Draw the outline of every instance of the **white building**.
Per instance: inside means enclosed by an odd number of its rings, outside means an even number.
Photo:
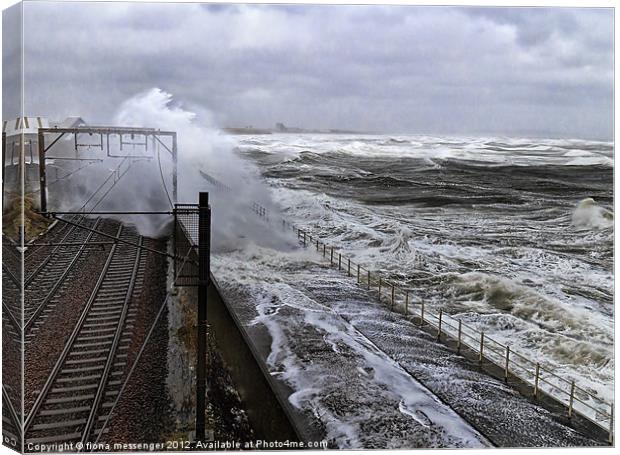
[[[3,196],[7,194],[18,194],[20,190],[19,180],[20,170],[20,161],[25,167],[25,192],[38,191],[39,174],[38,165],[38,128],[72,128],[87,125],[81,117],[70,117],[62,121],[52,121],[44,117],[34,117],[28,116],[2,121],[4,166],[3,173]],[[23,152],[23,159],[20,158]]]

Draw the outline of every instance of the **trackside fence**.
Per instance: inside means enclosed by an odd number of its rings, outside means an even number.
[[[305,247],[313,249],[334,267],[356,281],[358,285],[376,293],[379,301],[386,304],[390,310],[401,313],[420,325],[424,325],[435,331],[438,342],[451,340],[455,343],[458,354],[466,347],[477,356],[480,366],[485,362],[490,363],[503,370],[503,375],[506,382],[512,376],[531,386],[533,396],[537,399],[543,394],[567,408],[568,418],[578,415],[589,421],[608,433],[608,442],[613,445],[614,435],[614,408],[613,403],[608,402],[577,385],[574,380],[568,380],[554,373],[550,368],[511,349],[509,345],[505,345],[493,339],[481,331],[446,313],[441,309],[435,312],[426,307],[424,301],[413,302],[411,290],[405,289],[382,275],[369,269],[354,261],[340,250],[328,245],[307,231],[298,227],[283,218],[280,225],[283,230],[292,230],[301,244]],[[250,209],[267,222],[276,223],[269,215],[268,210],[257,202],[251,202]],[[208,175],[210,183],[222,191],[232,191],[229,187]]]
[[[400,286],[378,273],[371,270],[354,261],[340,250],[328,245],[315,236],[285,220],[281,220],[282,229],[294,231],[300,243],[304,246],[314,250],[333,267],[355,279],[358,285],[376,293],[379,301],[387,305],[391,311],[399,312],[421,325],[425,325],[436,331],[437,341],[453,340],[458,353],[465,348],[477,355],[479,363],[488,362],[502,369],[506,383],[511,375],[531,386],[533,395],[537,399],[543,394],[566,407],[569,418],[578,415],[593,423],[608,433],[608,442],[613,445],[614,429],[614,413],[613,404],[606,401],[577,385],[574,380],[568,380],[554,373],[550,368],[511,349],[509,345],[505,345],[493,339],[481,331],[446,313],[441,309],[435,312],[426,307],[424,301],[413,303],[411,291]],[[267,211],[260,204],[252,203],[252,210],[261,217],[268,219]]]

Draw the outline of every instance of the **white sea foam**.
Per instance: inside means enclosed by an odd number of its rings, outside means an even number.
[[[452,159],[479,162],[523,166],[528,166],[534,163],[543,164],[585,165],[598,164],[606,166],[613,166],[613,156],[612,143],[563,139],[551,139],[455,137],[439,137],[419,135],[404,135],[391,138],[380,135],[304,135],[275,134],[267,136],[250,136],[240,141],[238,147],[241,151],[259,149],[287,160],[299,157],[302,152],[307,151],[318,154],[337,152],[367,158],[406,157],[425,159]],[[599,145],[600,149],[593,152],[591,147]]]
[[[277,376],[288,383],[294,390],[288,401],[298,409],[311,410],[325,425],[328,439],[334,440],[340,448],[361,448],[367,440],[394,448],[403,447],[405,439],[380,441],[384,435],[363,429],[368,420],[368,412],[380,413],[373,417],[379,420],[385,411],[386,423],[394,417],[389,413],[399,412],[428,429],[427,437],[440,437],[434,444],[464,447],[481,447],[489,444],[486,439],[412,377],[397,363],[379,349],[328,306],[311,298],[303,292],[302,283],[317,279],[315,263],[308,259],[319,259],[311,252],[276,252],[256,246],[215,257],[213,265],[218,274],[226,277],[227,286],[240,286],[251,289],[257,314],[251,323],[266,326],[272,340],[268,363]],[[363,378],[364,389],[359,391],[354,383],[340,398],[346,400],[343,409],[329,405],[329,397],[349,386],[343,383],[356,370]],[[305,351],[320,352],[321,346],[307,336],[310,327],[319,333],[326,346],[335,355],[306,357]],[[376,405],[368,404],[357,409],[350,406],[357,401],[368,403],[368,396],[377,401]],[[345,360],[358,366],[352,370],[341,370],[339,364]],[[395,402],[393,410],[385,409],[382,400]]]
[[[613,214],[608,210],[601,207],[591,198],[586,198],[579,202],[572,216],[572,222],[574,226],[582,228],[608,228],[613,226]]]
[[[613,354],[613,311],[609,309],[613,288],[613,274],[572,254],[576,247],[595,260],[606,252],[595,245],[609,241],[609,229],[613,224],[613,215],[602,207],[586,203],[576,209],[545,206],[539,200],[535,208],[538,217],[526,222],[507,211],[503,217],[490,219],[469,210],[435,208],[431,209],[413,209],[397,206],[367,206],[349,198],[336,197],[308,190],[283,188],[277,178],[272,181],[279,186],[273,193],[276,202],[287,209],[286,215],[337,247],[341,247],[357,262],[372,269],[408,275],[421,280],[419,285],[413,284],[412,300],[422,299],[436,312],[440,306],[462,314],[474,312],[479,315],[471,320],[485,329],[488,335],[530,357],[540,360],[585,388],[607,399],[613,398]],[[501,141],[491,138],[458,141],[427,137],[419,138],[411,149],[403,142],[375,146],[372,141],[386,143],[386,138],[367,137],[348,150],[339,143],[350,139],[330,136],[297,136],[276,135],[258,139],[265,145],[258,148],[276,156],[286,153],[288,159],[302,149],[320,154],[334,152],[372,156],[400,153],[409,156],[434,153],[434,147],[444,152],[448,147],[453,158],[471,159],[471,154],[480,153],[480,145]],[[578,158],[602,159],[602,164],[611,165],[613,150],[610,143],[569,140],[505,140],[499,151],[491,150],[482,153],[479,159],[499,163],[565,165]],[[449,290],[458,288],[457,279],[469,282],[472,294],[468,299],[464,289],[454,301],[448,300]],[[530,244],[511,246],[515,235],[529,240]],[[534,240],[542,236],[551,248],[547,249]],[[397,137],[408,141],[412,137]],[[472,269],[480,272],[468,275]]]
[[[350,255],[356,263],[391,275],[392,279],[411,289],[412,304],[423,300],[432,312],[441,308],[484,330],[488,336],[549,367],[555,372],[607,400],[613,400],[613,272],[605,266],[614,214],[595,203],[536,197],[524,205],[506,203],[480,207],[424,207],[386,204],[368,205],[354,198],[317,190],[315,184],[305,188],[306,181],[297,178],[291,188],[286,179],[271,177],[275,204],[285,209],[285,216]],[[585,165],[613,166],[613,143],[591,141],[488,138],[446,138],[426,136],[395,136],[271,135],[241,139],[239,146],[242,154],[255,149],[267,154],[269,163],[286,163],[287,169],[303,164],[293,161],[303,156],[312,158],[303,161],[304,173],[329,171],[338,162],[323,163],[320,155],[330,154],[329,160],[344,158],[380,159],[389,164],[398,163],[400,157],[423,158],[429,171],[442,166],[443,159],[472,161],[482,169],[503,165],[578,166],[581,159]],[[293,257],[287,254],[267,259],[280,261],[283,268],[312,264],[312,258]],[[367,169],[354,165],[349,169],[355,177],[369,175]],[[325,341],[333,352],[342,348],[334,337],[326,336]],[[402,413],[410,412],[423,420],[403,400],[398,406]],[[289,299],[302,303],[302,296],[292,293]],[[599,167],[585,170],[599,173]],[[265,276],[271,283],[278,278]],[[474,188],[484,194],[486,188]]]

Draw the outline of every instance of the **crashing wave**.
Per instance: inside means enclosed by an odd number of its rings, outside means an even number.
[[[586,198],[579,202],[572,216],[572,225],[581,228],[595,228],[599,229],[611,227],[613,226],[613,213],[610,211],[600,206],[591,198]]]
[[[409,244],[409,240],[413,237],[412,231],[401,226],[393,236],[391,236],[384,241],[382,246],[381,251],[386,252],[397,255],[404,254],[411,254],[411,248]]]

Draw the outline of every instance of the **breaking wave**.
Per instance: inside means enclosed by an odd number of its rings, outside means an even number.
[[[614,220],[612,212],[600,206],[591,198],[586,198],[579,202],[572,216],[572,223],[575,227],[601,229],[613,227],[613,222]]]

